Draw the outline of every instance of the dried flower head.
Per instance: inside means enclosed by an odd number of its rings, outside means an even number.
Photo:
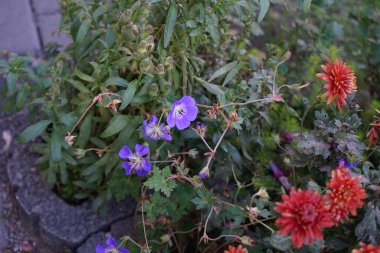
[[[65,140],[68,145],[72,146],[75,138],[77,137],[75,136],[74,136],[69,133],[65,136]]]
[[[323,97],[328,97],[327,104],[330,104],[336,97],[336,106],[340,109],[347,105],[347,97],[357,89],[356,84],[356,78],[354,73],[348,65],[341,61],[336,60],[332,63],[326,56],[325,58],[327,65],[321,65],[321,67],[326,73],[318,73],[316,76],[322,79],[327,82],[324,87],[327,91],[323,95]]]
[[[117,111],[117,105],[121,103],[122,101],[119,99],[114,99],[103,107],[108,108],[109,108],[115,111],[116,113]]]

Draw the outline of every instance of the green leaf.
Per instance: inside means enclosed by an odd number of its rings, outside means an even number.
[[[81,43],[84,39],[90,27],[91,21],[92,20],[87,19],[83,21],[78,30],[78,32],[76,36],[75,42],[77,43]]]
[[[305,12],[309,12],[310,10],[312,0],[304,0],[303,3],[303,11]]]
[[[124,87],[128,87],[128,81],[122,78],[118,77],[112,77],[108,78],[105,82],[106,86],[110,85],[114,85]]]
[[[52,161],[58,162],[62,157],[62,153],[61,151],[62,145],[62,141],[64,138],[57,129],[57,128],[54,127],[51,139],[50,148],[50,154]]]
[[[224,95],[225,93],[219,86],[205,81],[200,78],[196,77],[193,77],[202,84],[202,86],[203,86],[210,92],[216,95]]]
[[[36,123],[30,126],[23,130],[21,134],[17,137],[17,139],[20,143],[24,143],[28,142],[32,140],[43,133],[44,131],[51,122],[50,120],[43,120],[41,121]]]
[[[269,9],[270,3],[270,1],[268,0],[260,0],[260,10],[258,18],[258,22],[260,23],[262,21],[266,14]]]
[[[127,89],[128,90],[122,91],[122,103],[119,108],[121,110],[125,109],[130,103],[134,97],[135,94],[137,89],[138,83],[137,81],[134,81],[130,83]]]
[[[225,78],[223,82],[222,86],[224,86],[228,83],[239,73],[240,69],[240,65],[235,65],[228,73]]]
[[[233,61],[233,62],[227,64],[220,68],[212,75],[208,81],[209,82],[210,82],[216,78],[217,78],[225,74],[231,70],[237,63],[237,61]]]
[[[91,94],[91,91],[86,87],[85,86],[83,83],[77,80],[70,79],[67,81],[71,83],[73,87],[82,92],[86,93]]]
[[[111,136],[119,132],[125,128],[128,125],[129,121],[130,121],[128,116],[126,115],[116,115],[111,121],[106,129],[100,136],[102,138],[106,138]]]
[[[93,77],[86,74],[82,72],[78,69],[74,69],[76,70],[74,72],[76,76],[85,81],[93,83],[95,82],[95,79]]]
[[[219,45],[220,41],[220,34],[218,28],[218,18],[214,15],[212,16],[207,16],[205,17],[206,25],[206,30],[210,35],[212,39],[216,45]]]
[[[171,174],[169,167],[165,167],[161,172],[158,167],[154,167],[153,172],[153,176],[146,181],[145,184],[149,189],[154,189],[157,193],[157,191],[161,191],[163,193],[168,197],[170,196],[171,192],[175,189],[177,185],[175,181],[173,180],[167,180],[167,179]]]
[[[175,25],[177,17],[178,12],[178,8],[177,5],[173,4],[172,4],[169,9],[168,15],[166,21],[165,31],[164,36],[164,48],[166,48],[169,44],[171,38]]]
[[[17,74],[10,72],[9,72],[7,76],[7,91],[8,95],[11,95],[15,93],[16,91]]]

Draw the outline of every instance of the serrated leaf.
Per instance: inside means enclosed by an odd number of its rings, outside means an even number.
[[[128,125],[129,121],[130,121],[128,116],[126,115],[116,115],[111,121],[108,126],[105,130],[100,136],[102,138],[106,138],[111,136],[119,132],[125,128]]]
[[[24,143],[28,142],[32,140],[44,132],[47,127],[51,122],[50,120],[43,120],[41,121],[36,123],[30,126],[23,130],[21,134],[17,137],[17,140],[22,143]]]
[[[167,180],[167,179],[171,174],[169,167],[165,167],[161,172],[158,167],[154,167],[153,170],[153,176],[146,181],[145,184],[149,189],[153,189],[157,192],[159,191],[163,193],[168,197],[170,196],[171,192],[175,189],[177,185],[175,181],[173,180]]]
[[[231,70],[237,63],[237,61],[233,61],[233,62],[227,64],[220,68],[216,71],[214,73],[210,78],[208,81],[209,82],[210,82],[216,78],[217,78],[225,74]]]
[[[260,10],[258,18],[258,23],[260,23],[263,19],[268,11],[269,10],[270,2],[269,0],[260,0]]]
[[[178,12],[178,8],[176,4],[172,4],[169,9],[168,15],[166,21],[164,36],[164,48],[166,48],[169,44],[175,25],[177,17]]]

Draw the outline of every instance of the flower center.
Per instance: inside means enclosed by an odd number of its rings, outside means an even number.
[[[176,118],[182,118],[186,112],[184,104],[181,104],[177,106],[174,109],[174,114]]]
[[[316,219],[318,215],[316,211],[315,213],[315,208],[311,205],[306,205],[304,209],[301,212],[301,221],[303,224],[306,223],[313,223]]]

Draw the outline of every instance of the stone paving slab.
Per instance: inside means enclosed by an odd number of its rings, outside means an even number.
[[[5,218],[3,216],[2,218],[3,210],[3,203],[0,197],[0,252],[3,252],[8,245],[8,235],[6,227],[3,219]]]
[[[64,48],[72,42],[71,38],[68,34],[64,33],[58,31],[61,17],[59,11],[58,13],[42,15],[38,16],[37,19],[43,45],[45,45],[50,42],[55,42],[62,46]]]
[[[56,0],[33,0],[32,2],[33,8],[34,10],[37,15],[46,14],[50,14],[59,13],[60,9],[59,2]]]
[[[0,32],[1,36],[0,43],[0,51],[4,50],[17,52],[19,53],[32,52],[34,53],[40,51],[40,46],[37,29],[35,25],[32,10],[28,0],[1,0],[0,15]]]

